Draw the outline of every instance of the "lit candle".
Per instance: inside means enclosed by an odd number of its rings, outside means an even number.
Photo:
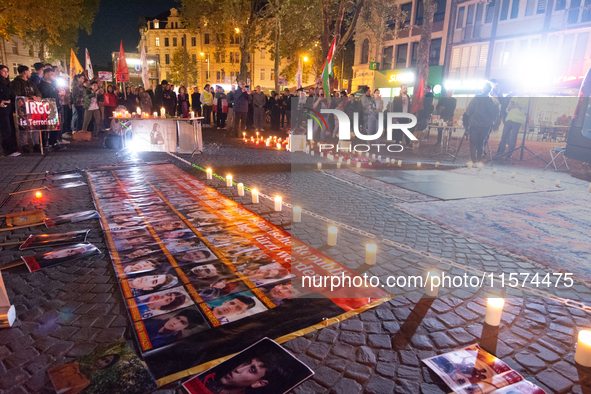
[[[438,166],[439,168],[439,164],[441,163],[437,162],[435,164],[436,169]]]
[[[301,220],[302,208],[299,206],[293,206],[292,209],[292,214],[293,216],[292,221],[295,222],[301,222]]]
[[[377,245],[373,243],[370,243],[366,245],[366,255],[365,264],[370,265],[374,265],[376,262]]]
[[[481,162],[480,161],[477,165],[478,171],[481,171],[483,167],[483,163]]]
[[[343,157],[342,156],[338,158],[339,163],[342,163],[343,161]]]
[[[386,163],[390,163],[390,158],[386,158]]]
[[[165,110],[165,108],[163,107],[161,107],[161,117],[164,118],[166,113]]]
[[[154,112],[153,115],[154,118],[157,118],[158,117],[158,113],[156,112]]]
[[[232,187],[233,183],[232,182],[232,177],[231,175],[227,175],[226,180],[226,186],[228,187]]]
[[[516,177],[516,173],[517,172],[513,171],[510,176],[512,177],[510,178],[515,178]]]
[[[324,157],[324,153],[322,152],[318,153],[320,154],[320,157]]]
[[[136,113],[135,112],[131,114],[131,117],[134,118],[136,117]]]
[[[381,155],[378,155],[377,158],[378,161],[381,161]]]
[[[191,111],[190,113],[190,117],[192,120],[195,116],[194,115],[194,111]]]
[[[276,144],[277,149],[281,149],[281,144],[279,143]]]
[[[237,188],[239,197],[240,196],[244,196],[244,187],[243,183],[238,183]]]
[[[321,170],[322,166],[322,163],[318,162],[320,163],[317,163],[317,169],[320,170]]]
[[[417,162],[417,168],[420,168],[422,163],[421,162]]]
[[[140,107],[137,107],[136,109],[136,113],[141,116],[142,112]]]
[[[336,246],[337,240],[337,235],[338,231],[337,227],[333,226],[330,226],[328,229],[328,234],[327,245],[330,246]]]
[[[369,157],[369,152],[366,152],[366,157]]]
[[[125,118],[129,118],[130,116],[129,112],[127,111],[125,111]]]
[[[356,167],[359,168],[361,167],[361,162],[357,162]]]
[[[535,182],[535,175],[531,175],[531,179],[530,177],[531,182]]]
[[[398,164],[397,162],[399,168],[400,166],[401,168],[402,162],[402,160],[398,160]]]
[[[555,182],[555,185],[556,187],[560,187],[560,181],[558,178]]]
[[[253,189],[251,190],[252,202],[254,204],[258,204],[259,202],[259,194],[257,189]]]
[[[314,156],[314,152],[313,149],[310,153],[311,156]]]
[[[243,132],[243,138],[246,138],[246,134],[247,133]]]
[[[212,178],[212,171],[209,167],[207,170],[206,168],[206,179],[211,180]]]
[[[277,211],[281,211],[282,209],[282,199],[280,196],[276,196],[274,200],[274,210]]]
[[[575,362],[582,366],[587,367],[591,367],[591,331],[587,330],[581,330],[578,335],[578,341],[576,350],[575,355]]]
[[[473,165],[473,163],[474,162],[470,161],[467,163],[467,168],[470,169],[472,169]]]
[[[504,303],[504,298],[488,298],[487,304],[487,308],[485,318],[485,322],[492,326],[499,326],[501,321],[502,314]]]
[[[257,139],[259,135],[259,134],[258,130],[256,133]]]
[[[493,174],[496,174],[497,172],[497,168],[493,168]]]
[[[372,154],[372,159],[374,159],[375,161],[376,155],[374,154]]]
[[[341,167],[341,162],[337,162],[337,169],[340,169]]]
[[[351,164],[351,159],[347,159],[346,164],[349,165]],[[590,186],[590,192],[591,190],[591,184]]]
[[[428,273],[428,274],[426,282],[425,293],[426,295],[431,297],[435,297],[438,295],[439,281],[436,282],[438,282],[437,286],[432,283],[435,278],[439,278],[439,275],[437,275],[437,272],[432,271]]]

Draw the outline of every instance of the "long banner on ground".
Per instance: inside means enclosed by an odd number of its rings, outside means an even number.
[[[379,288],[357,288],[352,296],[346,288],[331,288],[330,283],[318,283],[314,287],[302,282],[303,275],[319,278],[336,276],[353,278],[359,275],[333,260],[173,165],[138,165],[125,169],[89,171],[89,179],[111,256],[144,359],[160,385],[200,372],[265,337],[276,339],[280,343],[344,319],[368,309],[387,299],[387,294]]]

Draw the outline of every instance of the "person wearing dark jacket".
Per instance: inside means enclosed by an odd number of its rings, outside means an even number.
[[[241,132],[246,129],[246,124],[248,113],[250,97],[250,90],[247,91],[245,86],[246,86],[244,81],[240,81],[239,85],[234,94],[234,113],[235,111],[234,128],[235,132],[238,137],[241,137],[240,131]]]
[[[401,88],[400,95],[393,98],[392,102],[388,104],[391,107],[388,112],[406,113],[410,113],[412,106],[410,97],[407,92],[408,92],[408,85],[402,85]],[[401,144],[403,136],[406,141],[406,146],[410,148],[410,139],[401,129],[396,129],[393,134],[393,138],[396,143]]]
[[[470,150],[471,160],[475,163],[481,161],[483,157],[485,145],[494,123],[500,112],[498,103],[489,96],[492,89],[491,85],[487,83],[480,94],[476,95],[469,103],[465,113],[468,119],[468,123],[470,139]]]
[[[454,92],[453,90],[447,90],[443,97],[439,98],[436,108],[437,112],[440,116],[440,118],[446,122],[453,122],[454,115],[457,103],[456,99],[452,97]],[[443,129],[439,127],[438,132],[437,145],[441,145]]]
[[[38,89],[37,85],[30,81],[30,71],[28,67],[22,65],[17,68],[19,75],[12,80],[10,87],[13,92],[14,92],[15,96],[22,96],[31,98],[37,101],[41,99],[41,94]],[[23,152],[28,153],[29,151],[28,144],[28,133],[26,129],[19,126],[19,138]],[[35,151],[40,152],[40,139],[38,131],[31,131],[30,133],[34,148]]]
[[[125,97],[122,104],[125,106],[129,113],[133,113],[136,112],[139,102],[136,94],[134,94],[130,86],[125,87]]]
[[[61,111],[60,96],[57,87],[52,83],[54,79],[55,75],[53,68],[45,68],[43,75],[43,80],[39,83],[38,87],[40,91],[43,98],[53,99],[55,100],[58,113],[62,112]],[[61,134],[60,130],[59,129],[55,130],[51,130],[49,133],[49,137],[48,144],[53,147],[56,151],[64,149],[64,147],[62,147],[58,144],[58,140]],[[45,138],[44,140],[44,146],[45,144]]]
[[[8,66],[0,65],[0,153],[6,155],[17,156],[21,154],[17,152],[18,148],[14,130],[13,105],[16,97],[10,87],[10,82],[8,78],[9,74]]]
[[[85,88],[83,85],[85,81],[85,77],[84,74],[79,74],[74,79],[72,88],[71,101],[73,106],[72,127],[72,131],[75,132],[82,130],[84,119],[84,102]]]
[[[199,88],[198,87],[194,87],[194,91],[191,95],[191,105],[192,109],[198,117],[201,117],[202,113],[201,103],[200,96]]]
[[[30,79],[35,85],[39,85],[42,80],[43,76],[43,72],[45,68],[45,64],[43,63],[38,62],[33,65],[33,67],[35,70],[31,75]]]
[[[161,84],[157,85],[155,90],[154,93],[154,101],[153,99],[154,110],[159,113],[160,113],[160,109],[163,105],[161,104],[163,104],[162,99],[163,101],[163,93],[164,87],[168,84],[167,80],[163,80],[162,79]]]
[[[165,109],[167,115],[174,117],[176,113],[176,103],[177,101],[175,92],[172,90],[171,85],[167,85],[163,87],[162,105]]]

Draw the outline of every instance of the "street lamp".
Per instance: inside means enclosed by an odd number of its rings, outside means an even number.
[[[236,33],[240,33],[240,30],[237,26],[235,29]]]
[[[210,76],[210,65],[209,58],[209,54],[208,52],[208,56],[205,60],[206,63],[207,61],[207,75],[206,82],[209,82]],[[205,53],[201,52],[200,54],[202,58],[205,56]]]
[[[303,59],[304,62],[306,62],[310,59],[306,56],[304,56]]]

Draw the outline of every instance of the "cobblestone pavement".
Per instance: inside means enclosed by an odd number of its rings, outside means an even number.
[[[549,393],[591,393],[591,377],[588,370],[574,365],[574,347],[578,330],[591,327],[589,313],[554,300],[537,297],[507,298],[500,329],[484,325],[485,295],[488,289],[470,292],[465,289],[444,293],[440,299],[421,298],[422,292],[394,288],[396,298],[350,319],[288,342],[284,345],[316,372],[314,377],[295,389],[294,393],[444,393],[449,391],[444,383],[419,361],[424,358],[476,343],[498,356],[529,380],[539,385]],[[392,199],[366,189],[352,186],[315,170],[319,157],[268,150],[253,150],[240,142],[224,141],[209,133],[204,138],[217,143],[207,145],[203,155],[181,157],[204,168],[211,167],[218,175],[232,174],[235,180],[270,196],[281,195],[286,203],[297,203],[317,216],[303,215],[302,223],[291,224],[289,209],[274,213],[271,201],[262,198],[260,205],[252,205],[248,194],[242,197],[220,180],[208,181],[210,185],[352,269],[378,276],[383,283],[388,275],[417,275],[433,267],[462,276],[468,269],[492,272],[550,272],[524,258],[413,216],[393,206]],[[18,322],[13,328],[0,330],[0,393],[35,393],[52,392],[46,369],[87,353],[102,344],[124,337],[135,346],[109,257],[105,254],[91,261],[65,264],[31,274],[22,269],[3,274],[10,298],[17,309]],[[29,193],[8,197],[8,192],[41,186],[42,182],[31,182],[18,186],[9,183],[23,178],[15,173],[65,170],[121,160],[114,152],[90,145],[72,143],[65,152],[0,159],[0,215],[15,211],[40,208],[50,216],[94,208],[88,187],[51,191],[38,201]],[[89,240],[106,252],[106,248],[98,221],[93,220],[51,229],[31,228],[32,233],[48,233],[90,228]],[[201,171],[162,153],[137,154],[146,161],[167,159],[201,180],[206,178]],[[535,171],[539,179],[553,182],[558,176],[568,187],[583,188],[587,185],[566,175],[527,169],[526,175]],[[348,227],[340,227],[338,247],[325,247],[327,220],[335,220]],[[378,262],[372,267],[364,265],[364,245],[370,240],[378,243]],[[591,298],[591,291],[581,283],[575,289],[561,292],[559,296]],[[0,265],[18,258],[16,247],[8,247],[0,252]],[[0,233],[0,242],[25,238],[26,229]],[[160,393],[181,391],[177,383],[158,389]],[[510,170],[500,165],[500,171]]]

